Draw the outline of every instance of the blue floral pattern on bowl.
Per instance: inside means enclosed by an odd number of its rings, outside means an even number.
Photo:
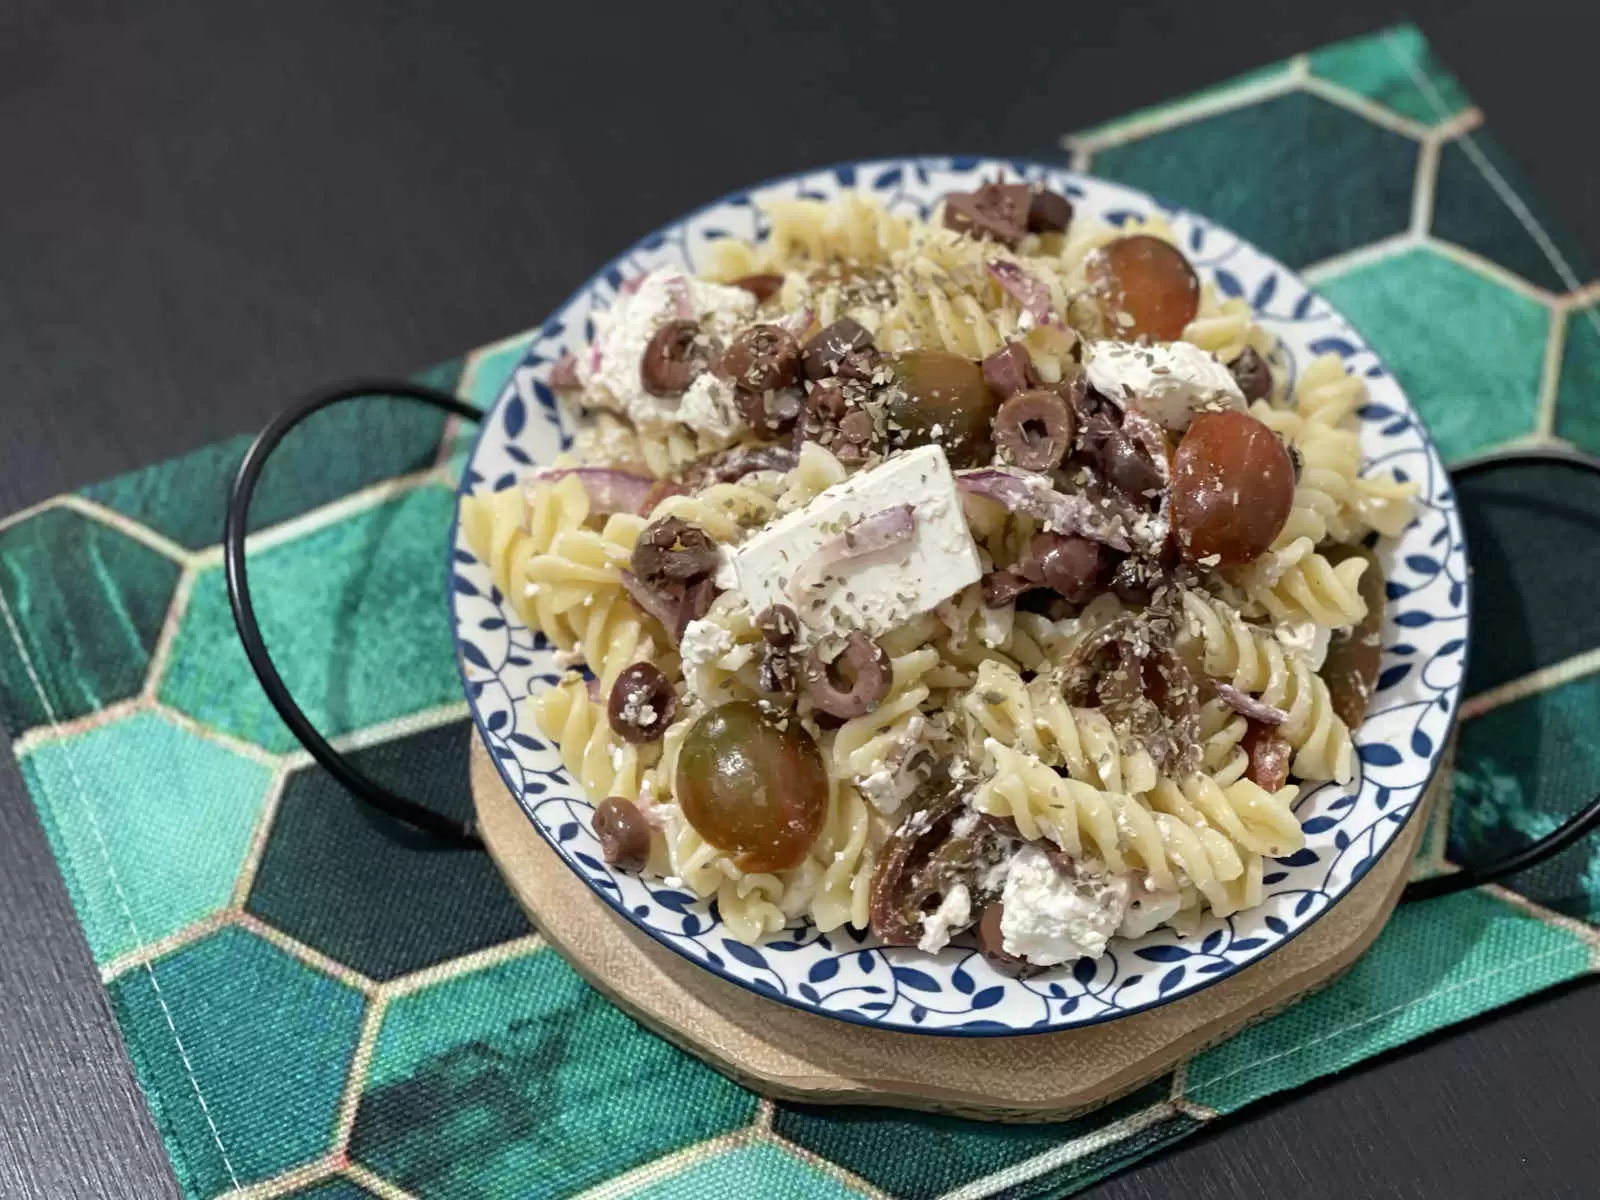
[[[1455,715],[1465,664],[1469,601],[1466,547],[1448,476],[1418,416],[1394,379],[1353,328],[1288,269],[1206,219],[1117,185],[1027,160],[924,157],[858,162],[795,175],[732,194],[648,236],[600,271],[538,330],[482,427],[460,485],[463,493],[507,486],[530,465],[548,461],[570,441],[546,381],[552,362],[586,343],[591,314],[610,305],[622,280],[668,264],[699,271],[716,239],[764,235],[759,201],[799,195],[826,198],[857,187],[896,210],[926,214],[944,193],[971,189],[1002,171],[1069,194],[1079,215],[1118,223],[1159,212],[1172,223],[1197,270],[1226,296],[1243,296],[1282,345],[1291,374],[1317,354],[1333,352],[1366,381],[1370,397],[1358,415],[1367,471],[1388,468],[1420,485],[1418,516],[1402,536],[1380,546],[1389,595],[1381,673],[1370,715],[1355,735],[1362,770],[1354,783],[1310,789],[1297,806],[1307,837],[1304,850],[1268,864],[1262,905],[1227,919],[1209,917],[1192,937],[1163,928],[1135,941],[1115,941],[1103,958],[1051,969],[1021,980],[995,972],[964,938],[935,956],[880,945],[864,932],[796,927],[756,947],[743,945],[724,933],[714,907],[685,891],[606,866],[591,828],[592,809],[521,701],[560,677],[552,652],[516,618],[456,529],[452,533],[452,615],[462,679],[478,728],[511,792],[557,853],[618,913],[658,941],[731,982],[825,1016],[875,1027],[932,1034],[999,1035],[1063,1030],[1132,1014],[1195,992],[1265,957],[1318,919],[1370,869],[1417,807],[1435,771]]]

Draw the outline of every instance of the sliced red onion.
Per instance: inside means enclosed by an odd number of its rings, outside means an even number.
[[[586,689],[588,697],[592,703],[602,703],[601,687],[599,677],[591,676],[586,682]]]
[[[1232,710],[1252,720],[1271,726],[1277,726],[1286,722],[1289,716],[1285,710],[1267,704],[1229,683],[1220,682],[1215,685],[1218,696]]]
[[[647,276],[642,274],[625,279],[621,282],[618,288],[619,295],[626,296],[636,293]]]
[[[1141,523],[1150,519],[1119,498],[1057,491],[1046,476],[1004,468],[981,468],[958,473],[957,484],[962,491],[994,499],[1010,510],[1044,521],[1047,531],[1080,535],[1123,552],[1131,552],[1135,538],[1142,542],[1147,540],[1138,534]]]
[[[588,359],[589,373],[591,377],[600,371],[603,357],[599,342],[598,340],[590,344],[588,351]]]
[[[1050,293],[1046,285],[1026,272],[1019,264],[1005,260],[993,260],[987,264],[987,270],[1006,291],[1021,304],[1040,326],[1059,324],[1052,310]]]
[[[629,595],[641,610],[660,621],[664,628],[671,629],[676,622],[676,607],[668,597],[643,583],[630,571],[623,569],[620,573],[621,582]]]
[[[672,588],[655,588],[645,583],[628,570],[622,569],[620,573],[621,582],[630,597],[640,609],[660,622],[675,645],[680,641],[688,623],[705,615],[715,597],[716,589],[713,580],[708,577],[687,585],[677,585]]]
[[[735,447],[707,455],[688,464],[680,473],[681,481],[699,488],[716,482],[735,482],[754,472],[766,470],[784,472],[792,470],[798,460],[798,453],[789,447],[777,446],[759,447]]]
[[[908,543],[914,538],[916,526],[915,510],[911,504],[903,504],[881,510],[861,518],[849,528],[825,541],[796,571],[790,583],[790,593],[798,608],[813,590],[821,586],[829,568],[840,563],[874,556]]]
[[[571,390],[581,386],[577,370],[577,359],[568,352],[555,361],[551,368],[548,385],[559,390]]]
[[[815,318],[814,311],[808,306],[795,312],[786,314],[773,323],[782,328],[798,339],[810,326]]]
[[[673,302],[676,315],[679,319],[695,320],[698,316],[691,297],[686,276],[676,275],[668,278],[665,282],[665,290]]]
[[[529,483],[553,482],[569,476],[577,476],[584,487],[593,510],[598,513],[637,512],[651,490],[653,479],[617,469],[597,467],[570,467],[566,468],[542,468],[529,477]]]

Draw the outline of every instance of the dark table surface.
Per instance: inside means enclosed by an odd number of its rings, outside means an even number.
[[[621,245],[713,194],[802,165],[903,151],[1037,152],[1062,134],[1334,39],[1414,18],[1488,115],[1491,128],[1594,261],[1600,261],[1600,163],[1592,127],[1600,6],[1553,0],[1501,3],[1225,3],[845,6],[743,3],[705,12],[687,5],[489,3],[10,0],[0,17],[0,513],[262,424],[292,396],[331,377],[414,369],[534,323]],[[1600,1186],[1600,986],[1566,988],[1406,1048],[1339,1078],[1258,1107],[1092,1190],[1091,1196],[1595,1196]],[[0,764],[0,1197],[162,1197],[178,1194],[15,764]]]

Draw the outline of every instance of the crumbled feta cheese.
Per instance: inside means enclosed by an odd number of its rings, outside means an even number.
[[[756,298],[745,290],[703,281],[674,268],[663,267],[648,274],[631,294],[619,295],[610,308],[593,314],[597,334],[591,350],[577,355],[577,375],[584,388],[586,403],[626,414],[640,429],[655,429],[679,423],[712,436],[726,438],[743,426],[732,404],[732,388],[706,374],[698,378],[683,397],[655,397],[644,389],[639,367],[646,347],[658,329],[679,318],[678,297],[684,296],[709,337],[725,345],[754,314]]]
[[[1015,620],[1015,608],[1012,603],[991,608],[986,605],[980,609],[981,617],[981,626],[980,637],[986,647],[999,648],[1012,636]]]
[[[1043,849],[1031,844],[1023,846],[1012,859],[1002,895],[1003,911],[1001,923],[1002,942],[1005,952],[1042,966],[1101,956],[1124,920],[1129,900],[1129,883],[1125,876],[1108,876],[1079,868],[1069,872],[1058,870]]]
[[[980,884],[981,891],[988,893],[1001,893],[1008,879],[1012,859],[1011,855],[999,859],[990,865],[986,870]]]
[[[1184,341],[1147,345],[1116,341],[1100,341],[1089,344],[1085,365],[1088,382],[1097,392],[1121,406],[1132,406],[1173,431],[1184,430],[1197,410],[1228,408],[1244,411],[1247,402],[1231,373],[1214,355]]]
[[[1182,899],[1176,890],[1160,890],[1150,887],[1147,877],[1130,881],[1128,906],[1117,932],[1124,938],[1138,938],[1167,923],[1178,913]]]
[[[967,887],[962,884],[956,884],[946,894],[936,911],[922,917],[924,931],[917,948],[924,953],[936,953],[947,945],[953,932],[965,927],[971,921],[971,908],[970,897]]]
[[[911,504],[917,523],[911,540],[884,554],[839,562],[796,610],[805,634],[811,637],[859,629],[876,638],[935,606],[981,577],[979,557],[964,516],[954,476],[940,446],[926,446],[896,456],[827,489],[801,509],[775,521],[746,540],[733,555],[740,589],[754,612],[775,604],[796,605],[789,586],[794,576],[826,542],[865,517],[899,505]]]
[[[1287,650],[1303,657],[1310,670],[1319,671],[1325,660],[1332,630],[1308,619],[1278,621],[1274,627],[1274,634],[1281,645]]]
[[[856,780],[857,789],[879,811],[886,814],[894,813],[929,778],[933,762],[925,737],[930,731],[929,722],[921,713],[914,713],[907,720],[900,736],[884,751],[881,759],[870,772]]]
[[[676,414],[676,420],[718,441],[730,441],[745,425],[735,401],[735,388],[732,382],[706,372],[695,379],[684,394]]]
[[[641,689],[627,692],[620,715],[622,723],[642,728],[649,728],[655,723],[658,714],[655,706],[649,702],[649,694]]]
[[[706,665],[733,650],[735,643],[732,633],[722,625],[702,618],[690,621],[686,627],[679,646],[680,657],[685,670]]]

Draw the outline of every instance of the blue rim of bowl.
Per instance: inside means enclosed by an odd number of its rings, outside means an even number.
[[[1396,826],[1383,850],[1353,873],[1348,884],[1318,912],[1255,956],[1207,977],[1195,986],[1128,1009],[1115,1009],[1065,1026],[1019,1029],[922,1028],[885,1024],[844,1012],[831,1011],[761,989],[741,977],[687,953],[654,928],[635,919],[625,906],[583,873],[562,860],[616,915],[669,951],[726,982],[762,998],[812,1015],[886,1033],[955,1038],[1027,1037],[1070,1032],[1147,1012],[1195,995],[1265,960],[1318,923],[1351,893],[1378,861],[1389,853],[1398,837],[1422,808],[1443,761],[1445,747],[1456,728],[1470,651],[1473,605],[1471,557],[1452,479],[1447,489],[1450,508],[1461,536],[1463,560],[1466,566],[1463,605],[1464,641],[1461,678],[1449,692],[1449,712],[1445,729],[1416,799]],[[685,226],[736,197],[815,174],[872,165],[939,165],[940,170],[962,161],[1002,163],[1020,170],[1035,169],[1057,174],[1098,177],[1039,159],[999,155],[916,155],[857,158],[793,171],[736,188],[644,234],[600,267],[552,310],[552,316],[573,304],[620,262],[639,251],[669,226]],[[456,668],[477,734],[486,748],[491,737],[471,696],[455,611],[456,594],[449,590],[449,623]],[[496,755],[490,754],[497,773],[541,838],[560,856],[560,850],[533,815]],[[458,542],[461,499],[470,494],[464,473],[456,488],[456,502],[446,546],[446,577],[453,573],[453,556]],[[483,413],[465,461],[472,462],[507,390],[503,387]],[[1449,479],[1449,472],[1431,434],[1407,395],[1406,400],[1427,451]],[[1103,182],[1145,195],[1168,213],[1195,211],[1113,180]],[[1328,305],[1394,378],[1383,359],[1338,309]],[[1256,250],[1255,243],[1197,213],[1212,227]],[[1328,303],[1296,270],[1277,264],[1306,290]],[[530,329],[536,338],[549,317]],[[1257,250],[1276,264],[1278,260]]]

